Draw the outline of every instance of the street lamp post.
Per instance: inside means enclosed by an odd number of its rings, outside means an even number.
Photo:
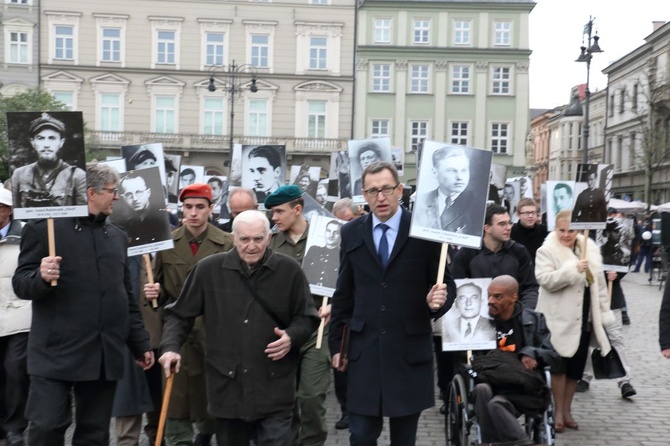
[[[227,85],[224,90],[228,92],[229,98],[230,120],[229,145],[229,160],[232,165],[234,123],[234,107],[235,101],[245,90],[242,86],[249,81],[241,79],[246,75],[251,77],[251,84],[248,90],[253,93],[258,92],[256,73],[255,68],[249,64],[237,65],[234,60],[229,66],[215,65],[210,66],[208,71],[209,77],[208,91],[213,92],[217,90],[215,83],[215,74],[220,71],[227,76]]]
[[[590,79],[590,66],[593,55],[594,54],[603,52],[602,51],[598,44],[599,38],[597,32],[593,36],[593,26],[595,18],[590,16],[589,21],[583,28],[581,52],[576,62],[586,62],[587,71],[587,76],[585,94],[585,105],[583,131],[583,163],[588,165],[588,149],[590,128],[589,127],[589,115],[590,93],[589,85]],[[588,38],[586,46],[584,44],[584,35]]]

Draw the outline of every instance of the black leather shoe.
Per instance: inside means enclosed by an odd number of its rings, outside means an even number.
[[[335,428],[338,430],[344,430],[349,428],[349,421],[348,416],[349,415],[345,414],[335,423]]]
[[[9,446],[24,446],[24,442],[22,433],[14,431],[11,431],[7,433],[6,440],[6,445]]]
[[[575,391],[580,393],[587,392],[590,388],[590,383],[586,381],[582,380],[578,381]]]
[[[621,390],[622,398],[631,398],[631,397],[636,395],[637,393],[636,391],[630,383],[625,383],[621,386]],[[9,439],[9,434],[8,437]],[[8,443],[9,445],[9,440]]]
[[[194,446],[210,446],[211,442],[212,434],[208,434],[198,433],[195,437],[193,443]]]

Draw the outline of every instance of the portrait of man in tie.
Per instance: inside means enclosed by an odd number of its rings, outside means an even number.
[[[488,316],[485,288],[480,282],[470,279],[456,280],[457,292],[453,308],[445,315],[445,320],[443,324],[443,350],[486,349],[495,347],[495,329],[492,321]],[[489,282],[490,279],[483,279]]]
[[[425,153],[420,177],[427,176],[437,183],[437,187],[427,193],[420,193],[422,184],[419,184],[418,196],[414,208],[414,219],[413,224],[418,226],[474,236],[481,236],[483,228],[483,220],[487,196],[490,165],[486,165],[484,159],[480,160],[479,150],[453,145],[443,145],[429,155]],[[430,169],[422,168],[427,161],[431,163]]]

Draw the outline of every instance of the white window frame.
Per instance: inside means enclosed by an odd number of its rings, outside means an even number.
[[[470,137],[470,121],[458,121],[454,120],[449,122],[449,137],[448,139],[451,144],[464,145],[469,145]]]
[[[494,21],[494,38],[493,45],[497,47],[503,46],[507,47],[511,46],[512,36],[512,21]]]
[[[472,21],[463,19],[457,19],[452,23],[454,24],[453,39],[453,44],[459,46],[468,46],[472,44]]]
[[[373,44],[391,44],[392,22],[392,18],[373,18]]]
[[[370,63],[371,75],[371,92],[376,93],[392,93],[392,74],[393,72],[391,63]],[[378,69],[380,73],[377,73]]]
[[[430,123],[428,120],[410,120],[408,128],[409,143],[410,151],[416,153],[420,145],[427,139],[429,139]]]
[[[251,36],[250,61],[251,65],[257,68],[269,68],[269,53],[270,43],[269,45],[270,37],[268,34],[254,34]],[[266,38],[268,42],[262,43],[252,41],[257,37]],[[262,54],[262,49],[266,49],[266,54]],[[260,54],[254,54],[258,48]]]
[[[453,64],[451,67],[451,72],[450,93],[462,95],[471,94],[472,74],[472,66],[465,64]],[[467,76],[462,75],[467,69]]]
[[[247,100],[245,118],[245,136],[256,137],[265,137],[270,136],[271,120],[271,102],[270,98],[264,97],[249,97]],[[258,111],[252,110],[251,104],[255,102],[261,102],[265,104],[265,108],[264,111]],[[257,117],[261,116],[265,116],[265,128],[261,129],[259,123],[259,119],[252,120],[253,116]]]
[[[128,15],[104,14],[93,13],[96,20],[97,36],[97,56],[96,65],[99,66],[103,65],[108,66],[117,66],[126,67],[126,35]],[[119,43],[119,61],[104,60],[104,42],[106,39],[104,36],[104,29],[120,29],[118,41]]]
[[[203,135],[221,136],[226,134],[227,124],[228,122],[226,118],[228,110],[227,109],[228,105],[225,96],[208,94],[202,97],[201,110],[201,126],[200,133]],[[211,100],[215,100],[218,102],[217,107],[208,108],[207,103]]]
[[[328,110],[328,100],[321,100],[307,99],[307,138],[312,139],[325,139],[327,134]],[[310,105],[319,103],[317,104],[323,104],[323,111],[318,111],[314,112],[310,111]],[[315,133],[311,133],[310,123],[313,116],[316,118]]]
[[[117,63],[121,62],[122,33],[122,29],[117,27],[103,27],[101,30],[101,56],[100,61],[107,63]],[[118,36],[105,36],[105,30],[118,31]],[[106,50],[105,46],[107,42],[111,46]],[[106,58],[106,53],[109,53],[109,58]]]
[[[246,34],[246,63],[252,65],[258,70],[268,73],[273,73],[274,69],[274,42],[277,22],[265,21],[254,21],[246,20],[242,22],[245,24]],[[252,36],[267,36],[267,43],[265,46],[267,49],[267,65],[261,66],[254,64],[252,58],[252,48],[259,45],[252,45]]]
[[[72,93],[72,99],[71,106],[73,111],[78,110],[78,96],[82,85],[84,81],[84,79],[64,71],[59,71],[47,75],[42,78],[44,90],[50,92],[59,91]]]
[[[169,134],[174,134],[178,133],[178,122],[177,117],[178,113],[179,101],[177,95],[161,94],[155,94],[152,98],[152,133]],[[173,98],[173,104],[171,108],[159,108],[158,101],[163,98]],[[166,118],[166,116],[159,117],[159,112],[163,112],[165,114],[172,112],[172,132],[166,131],[169,126],[169,122]]]
[[[200,26],[201,42],[200,46],[201,50],[201,54],[200,58],[201,62],[201,70],[208,70],[212,65],[208,59],[208,34],[223,34],[223,40],[222,47],[223,57],[221,63],[214,65],[227,65],[230,63],[229,58],[230,25],[233,20],[215,19],[198,19]]]
[[[44,11],[44,13],[47,17],[48,27],[50,33],[49,38],[49,63],[71,63],[78,66],[79,60],[79,25],[81,13],[69,13]],[[72,27],[72,58],[56,58],[56,43],[57,37],[56,32],[56,28],[61,26],[68,27]]]
[[[413,33],[412,40],[415,45],[430,45],[430,39],[431,23],[430,19],[413,19]]]
[[[391,126],[390,119],[370,119],[370,138],[383,138],[391,136]]]
[[[328,54],[328,36],[318,36],[314,35],[309,37],[309,70],[327,70]],[[315,44],[315,39],[322,39],[324,44]]]
[[[489,128],[490,147],[493,153],[505,155],[511,154],[511,124],[508,122],[497,121],[495,122],[491,122]]]
[[[330,4],[329,1],[330,0],[309,0],[309,4],[316,5],[326,5]]]
[[[156,49],[155,47],[156,57],[155,61],[156,65],[175,65],[177,60],[176,57],[177,51],[177,35],[176,30],[170,29],[163,29],[161,30],[157,30],[156,39]]]
[[[75,110],[75,99],[76,95],[75,91],[71,90],[53,90],[49,92],[54,98],[55,100],[59,101],[65,105],[67,111],[71,111]],[[69,100],[63,100],[62,96],[58,97],[62,94],[69,94],[70,96]]]
[[[33,34],[26,30],[6,30],[5,34],[6,38],[6,46],[8,47],[6,50],[6,63],[11,64],[18,64],[25,65],[30,64],[32,55],[31,50],[32,46],[31,42]],[[18,37],[18,40],[14,40],[14,36]],[[13,57],[15,54],[16,58]]]
[[[36,25],[19,18],[15,18],[3,21],[2,20],[2,25],[4,32],[4,39],[5,43],[4,47],[5,63],[9,64],[26,65],[32,65],[34,60],[33,49],[33,30]],[[25,61],[12,61],[11,56],[13,43],[11,37],[13,33],[20,35],[26,34],[26,42],[18,42],[17,48],[25,47]]]
[[[99,92],[97,100],[98,106],[97,111],[98,121],[97,130],[104,132],[123,132],[123,116],[122,112],[123,102],[123,94],[119,92]],[[104,114],[105,110],[109,110],[110,115],[115,112],[117,114],[118,128],[105,128],[106,123],[104,122],[105,118]],[[104,95],[115,95],[118,100],[116,107],[104,104]]]
[[[225,33],[221,32],[206,32],[204,37],[205,41],[205,46],[204,50],[205,54],[205,66],[211,66],[215,65],[219,66],[224,65],[226,58],[226,45],[227,37]],[[213,41],[209,38],[215,36],[222,39],[219,41]]]
[[[152,32],[152,69],[159,67],[162,69],[173,68],[178,71],[181,67],[181,31],[183,19],[179,18],[150,16]],[[173,61],[165,60],[159,61],[160,52],[159,47],[162,42],[168,44],[171,42],[174,47],[172,51]],[[173,39],[163,39],[158,36],[162,32],[170,32],[174,33]],[[168,50],[166,54],[171,53]]]
[[[63,25],[59,24],[54,26],[53,30],[54,34],[54,55],[56,60],[71,61],[75,61],[75,27],[72,25]],[[68,28],[72,33],[66,34],[62,32]]]
[[[431,72],[429,64],[410,64],[410,74],[409,78],[410,85],[409,92],[412,94],[429,94],[430,92]]]
[[[308,146],[312,143],[313,139],[309,137],[309,110],[308,101],[324,101],[326,104],[326,109],[325,139],[335,139],[340,137],[340,105],[343,88],[327,81],[306,81],[294,87],[295,95],[295,125],[294,134],[296,138],[303,138],[311,140],[304,143]],[[321,147],[319,142],[313,147]]]
[[[130,83],[129,81],[113,74],[104,74],[90,79],[89,80],[95,94],[95,122],[96,130],[107,132],[123,132],[125,127],[124,121],[125,119],[125,107],[127,90]],[[103,129],[103,115],[102,111],[104,106],[103,99],[103,94],[111,94],[118,95],[118,121],[119,125],[118,129]]]
[[[16,5],[23,6],[32,5],[32,0],[7,0],[6,3],[12,5]]]
[[[512,95],[512,69],[510,66],[496,65],[491,67],[491,95],[498,95],[507,96]]]

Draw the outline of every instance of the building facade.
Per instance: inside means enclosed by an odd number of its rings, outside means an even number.
[[[406,159],[404,181],[416,185],[416,154],[425,139],[482,148],[495,152],[493,163],[519,167],[523,173],[525,162],[525,148],[529,124],[529,15],[535,4],[532,0],[474,2],[414,0],[365,0],[360,7],[358,18],[354,138],[359,139],[374,137],[390,137],[393,147],[404,147]]]
[[[10,96],[38,86],[39,82],[39,30],[38,25],[40,4],[38,0],[2,0],[0,21],[2,25],[0,52],[0,58],[3,62],[0,69],[0,94]]]
[[[355,8],[354,0],[275,0],[271,2],[227,1],[121,0],[107,3],[82,0],[43,0],[41,11],[41,80],[43,87],[73,110],[82,110],[90,133],[89,145],[115,152],[122,145],[161,142],[167,153],[182,154],[184,164],[203,165],[210,174],[225,174],[231,142],[245,144],[286,144],[290,164],[328,165],[331,152],[344,149],[352,133],[352,117]]]

